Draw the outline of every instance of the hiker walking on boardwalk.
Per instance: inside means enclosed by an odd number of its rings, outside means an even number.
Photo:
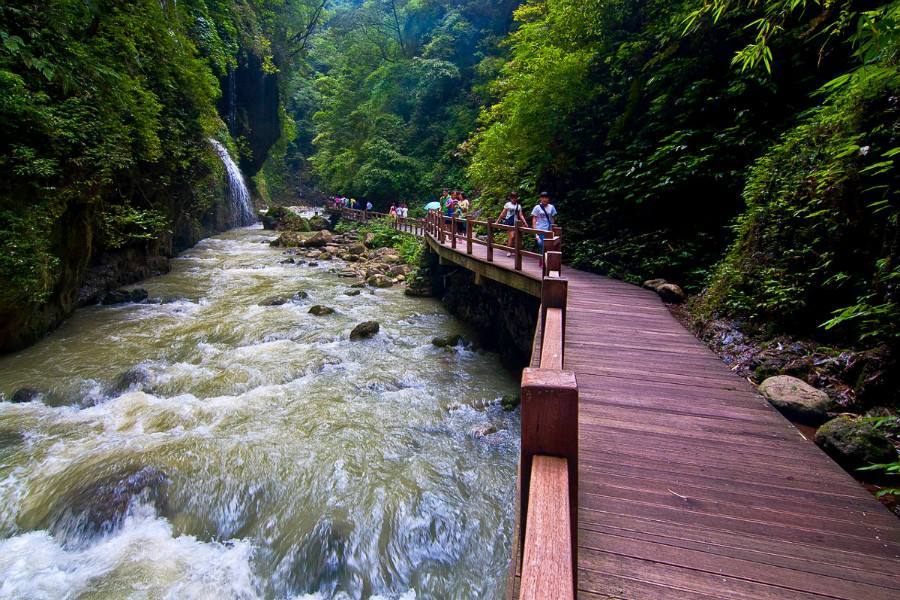
[[[498,224],[514,226],[518,220],[526,227],[529,226],[524,217],[522,206],[519,201],[517,192],[511,192],[508,200],[505,204],[501,213],[497,221]],[[515,247],[516,235],[515,229],[509,231],[508,244],[511,247]],[[511,256],[511,252],[507,252],[507,256]]]
[[[546,192],[541,192],[539,203],[532,209],[531,216],[534,218],[532,228],[551,232],[557,215],[557,210],[550,202],[550,195]],[[540,257],[540,265],[543,266],[544,243],[544,234],[538,233],[536,236]]]

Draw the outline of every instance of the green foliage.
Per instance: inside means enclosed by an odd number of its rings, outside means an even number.
[[[308,165],[325,191],[369,199],[384,210],[392,202],[406,201],[413,206],[443,186],[464,187],[464,152],[459,148],[474,128],[481,98],[472,92],[482,84],[486,71],[478,67],[480,61],[490,62],[498,52],[494,33],[505,29],[514,2],[484,3],[473,0],[391,1],[366,0],[361,2],[339,4],[333,9],[329,23],[313,40],[311,62],[317,69],[313,80],[315,105],[300,104],[294,114],[314,126],[313,150]]]
[[[827,99],[756,162],[749,174],[744,194],[748,207],[735,224],[737,240],[714,274],[700,308],[774,323],[779,327],[809,332],[821,324],[821,334],[852,343],[900,343],[900,306],[897,295],[900,273],[898,206],[897,138],[900,133],[900,109],[894,99],[900,91],[900,76],[896,64],[896,48],[884,46],[880,59],[866,51],[866,62],[824,85],[821,92]]]
[[[105,246],[111,249],[117,249],[138,241],[147,241],[157,238],[167,227],[169,223],[168,216],[156,209],[141,210],[127,204],[114,204],[102,213],[102,229],[105,239]]]
[[[399,250],[401,257],[405,263],[418,266],[424,247],[424,242],[412,234],[396,231],[393,227],[392,221],[388,218],[383,218],[370,221],[360,227],[359,231],[364,234],[373,234],[372,244],[377,247],[391,247]]]
[[[892,463],[874,464],[858,469],[860,471],[881,473],[888,476],[895,477],[900,476],[900,461],[890,462]],[[881,417],[874,420],[874,424],[878,428],[884,429],[896,435],[900,433],[900,418],[896,417]],[[893,495],[900,496],[900,487],[887,487],[879,490],[876,494],[877,498],[887,495]]]
[[[100,0],[0,3],[0,164],[5,172],[0,186],[0,315],[50,300],[65,276],[67,285],[74,285],[91,255],[151,240],[174,229],[195,230],[208,214],[223,172],[207,138],[219,138],[236,150],[214,108],[219,95],[218,78],[236,66],[241,53],[249,51],[261,56],[270,70],[295,65],[301,57],[305,34],[319,22],[319,0],[187,0],[180,2]],[[284,119],[285,138],[290,138],[294,120]]]

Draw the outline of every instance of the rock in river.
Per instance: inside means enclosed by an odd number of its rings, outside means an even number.
[[[367,284],[373,287],[381,288],[385,288],[393,286],[393,281],[388,277],[384,275],[380,274],[376,274],[371,276],[367,280]]]
[[[854,469],[872,464],[878,464],[896,461],[898,457],[898,451],[883,432],[876,428],[872,419],[851,417],[846,414],[826,422],[816,433],[815,440],[818,445],[837,462],[848,469]]]
[[[832,403],[827,393],[817,389],[797,378],[785,375],[766,378],[759,386],[759,391],[769,402],[790,419],[811,424],[819,424],[827,418],[827,412],[831,407]]]
[[[316,316],[324,316],[334,314],[335,310],[333,308],[321,305],[315,305],[310,308],[308,312]]]
[[[351,340],[359,340],[369,338],[378,333],[380,329],[380,324],[375,321],[369,321],[358,324],[351,332],[350,337]]]
[[[33,388],[25,387],[19,389],[13,393],[9,400],[12,403],[25,403],[35,401],[41,401],[45,395],[40,390]]]
[[[138,288],[131,290],[114,290],[106,293],[100,302],[104,305],[109,305],[133,302],[141,302],[147,299],[149,295],[146,289]]]
[[[280,306],[285,304],[290,300],[283,296],[274,296],[263,300],[259,304],[259,306],[267,306],[265,307],[274,306]]]
[[[162,470],[148,466],[118,473],[98,482],[91,483],[81,488],[72,489],[58,500],[50,516],[49,530],[68,547],[81,547],[97,536],[111,533],[117,529],[137,502],[151,504],[160,512],[166,510],[169,479]]]

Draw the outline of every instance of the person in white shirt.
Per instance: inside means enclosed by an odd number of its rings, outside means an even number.
[[[517,221],[521,221],[522,225],[527,228],[528,224],[524,217],[522,205],[519,202],[517,192],[511,192],[508,200],[505,204],[499,217],[496,223],[514,227]],[[516,233],[515,229],[509,231],[508,245],[515,248]],[[511,252],[507,252],[507,256],[511,256]]]
[[[533,228],[550,232],[555,222],[557,211],[554,206],[550,203],[550,195],[546,192],[541,192],[539,204],[535,206],[531,212],[533,219]],[[543,264],[544,242],[544,234],[536,234],[537,242],[539,248],[541,267]]]

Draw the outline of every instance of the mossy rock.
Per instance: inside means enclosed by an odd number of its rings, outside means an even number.
[[[310,308],[308,312],[316,316],[325,316],[330,315],[335,313],[335,310],[333,308],[321,305],[315,305]]]
[[[330,224],[328,220],[321,216],[317,215],[312,217],[308,220],[308,225],[310,229],[314,231],[325,230],[330,228]]]
[[[884,432],[875,426],[874,420],[843,415],[826,422],[816,433],[815,440],[820,447],[837,462],[849,470],[857,469],[872,464],[878,464],[896,461],[898,457],[897,450]]]
[[[506,411],[511,411],[518,407],[521,403],[520,396],[515,394],[509,394],[502,397],[500,403],[502,408]]]

